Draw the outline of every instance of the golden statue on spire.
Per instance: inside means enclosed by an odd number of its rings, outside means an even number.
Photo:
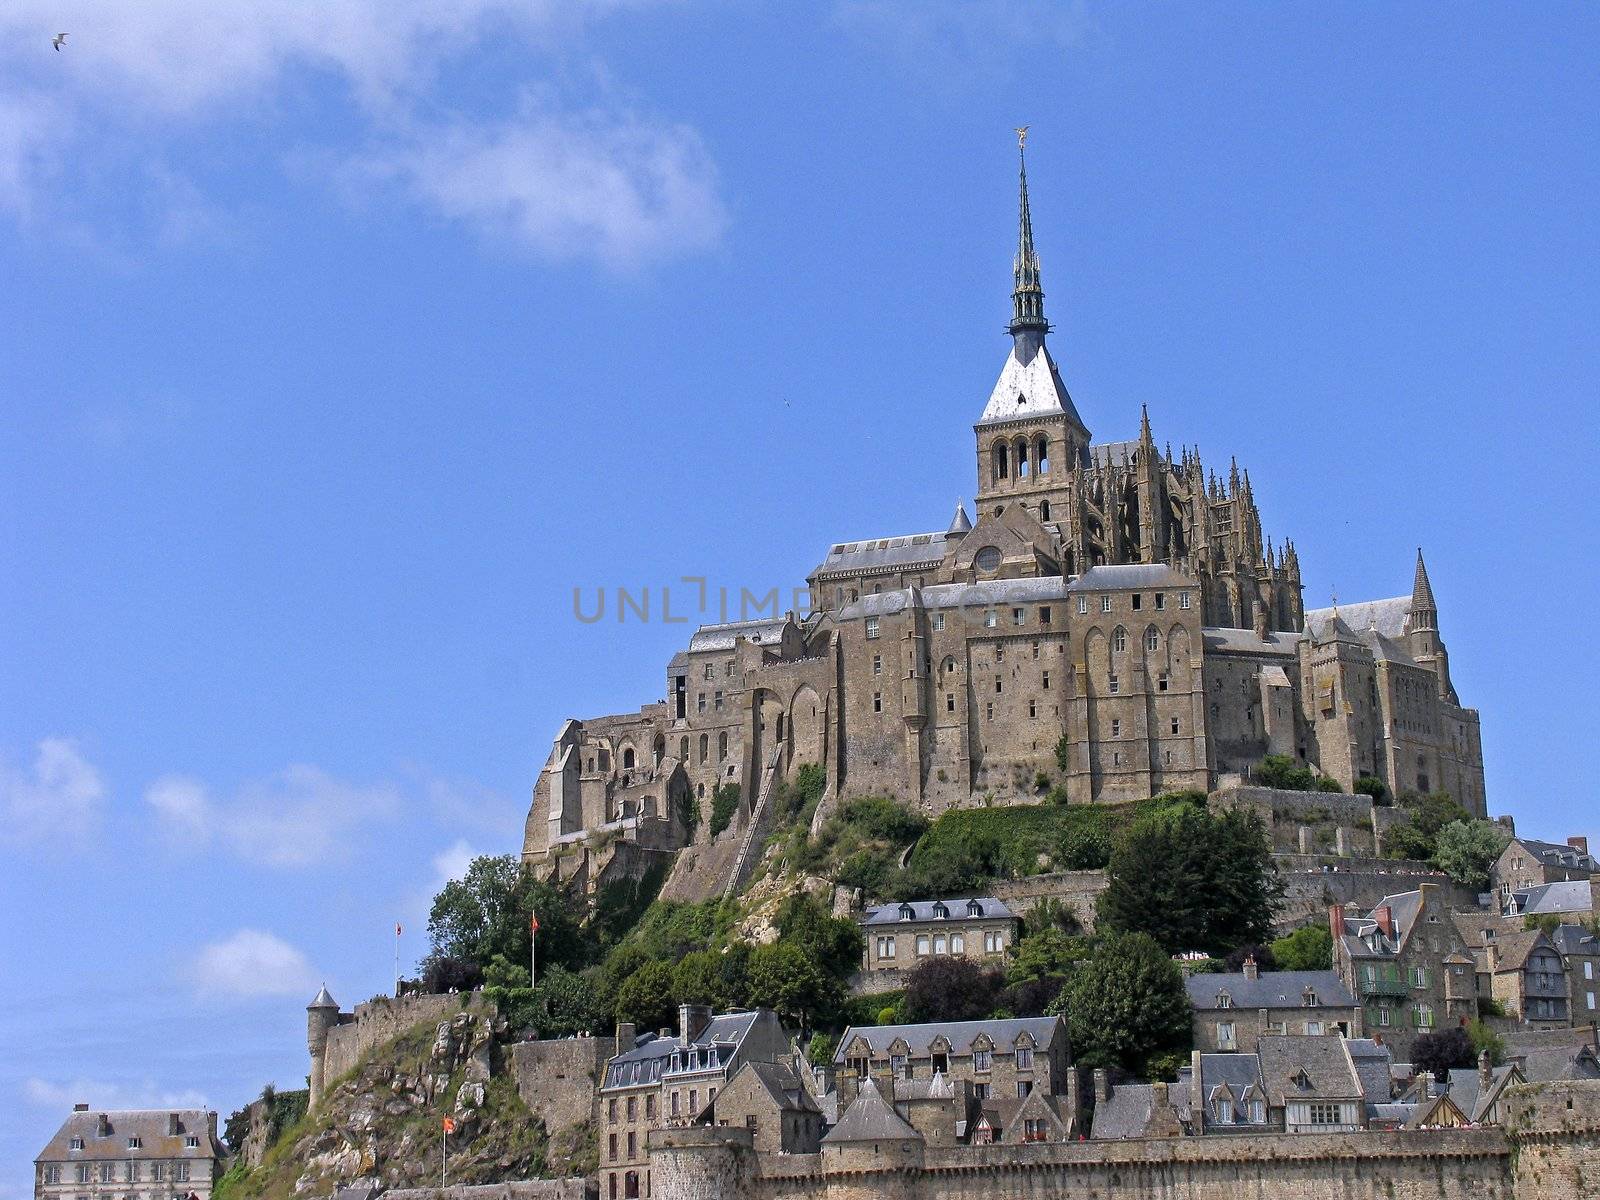
[[[1030,127],[1026,125],[1017,127],[1014,130],[1018,138],[1019,149],[1025,148],[1025,142]]]

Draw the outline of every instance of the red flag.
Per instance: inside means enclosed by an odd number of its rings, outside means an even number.
[[[402,928],[401,924],[397,923],[395,927],[395,934],[397,938],[401,936],[402,932]]]
[[[442,1121],[442,1125],[443,1131],[447,1134],[455,1132],[455,1123],[451,1117],[444,1117]]]
[[[536,933],[540,927],[535,913],[530,912],[530,933]]]

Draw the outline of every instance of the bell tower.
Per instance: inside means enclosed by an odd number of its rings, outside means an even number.
[[[1075,409],[1045,342],[1050,326],[1045,316],[1041,271],[1034,245],[1025,161],[1026,126],[1017,129],[1019,148],[1019,232],[1014,267],[1013,309],[1008,331],[1014,342],[987,405],[975,427],[978,474],[978,514],[991,514],[1010,503],[1022,503],[1046,527],[1067,519],[1073,472],[1088,459],[1089,432]]]

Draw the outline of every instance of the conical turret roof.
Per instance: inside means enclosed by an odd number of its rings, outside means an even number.
[[[313,1001],[308,1005],[308,1009],[331,1008],[337,1010],[339,1006],[329,992],[325,984],[323,984]]]
[[[959,501],[954,516],[947,531],[947,537],[957,537],[962,536],[971,531],[973,526],[965,511],[964,502]]]

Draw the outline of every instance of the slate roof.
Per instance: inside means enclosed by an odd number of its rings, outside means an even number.
[[[924,922],[946,919],[953,921],[975,919],[1011,918],[1013,914],[1001,900],[993,897],[962,898],[889,903],[868,908],[861,924],[871,926],[899,924],[903,921]],[[936,916],[934,907],[941,903],[947,911],[945,919]],[[910,908],[912,915],[908,918],[902,917],[901,908]],[[981,907],[981,911],[975,914],[968,910],[973,903]]]
[[[211,1137],[211,1112],[202,1109],[182,1108],[174,1109],[73,1111],[38,1155],[37,1161],[48,1162],[166,1159],[205,1160],[223,1155],[222,1146]],[[108,1133],[100,1136],[100,1117],[107,1117]],[[178,1133],[168,1134],[174,1114],[178,1120]],[[82,1138],[83,1150],[71,1148],[72,1138]],[[127,1139],[138,1138],[141,1146],[130,1150]],[[185,1145],[189,1136],[199,1139],[196,1147]]]
[[[861,1082],[857,1095],[838,1122],[822,1139],[823,1143],[838,1143],[872,1141],[923,1140],[922,1135],[904,1120],[882,1096],[873,1080],[864,1078]]]
[[[1365,1099],[1363,1088],[1345,1044],[1345,1039],[1331,1035],[1270,1035],[1259,1038],[1257,1043],[1262,1080],[1271,1104],[1279,1108],[1289,1102],[1310,1099]],[[1303,1070],[1310,1086],[1302,1087],[1294,1081]]]
[[[1585,1046],[1532,1050],[1521,1055],[1521,1069],[1528,1083],[1562,1080],[1600,1079],[1600,1061],[1591,1048]]]
[[[1059,370],[1044,346],[1040,346],[1026,364],[1018,359],[1015,345],[1011,350],[979,420],[980,425],[1046,414],[1064,414],[1082,429],[1086,429],[1059,374]]]
[[[1262,972],[1252,981],[1243,972],[1195,975],[1189,976],[1185,982],[1191,1004],[1198,1009],[1215,1009],[1218,992],[1227,991],[1234,1009],[1285,1008],[1301,1008],[1304,989],[1308,986],[1316,993],[1319,1007],[1352,1007],[1355,1003],[1354,997],[1335,972],[1328,971],[1284,971]]]
[[[1090,1136],[1097,1140],[1138,1137],[1142,1135],[1148,1126],[1153,1109],[1153,1086],[1149,1084],[1129,1084],[1114,1087],[1109,1098],[1096,1102]]]
[[[732,649],[739,638],[743,637],[761,643],[777,641],[788,618],[778,618],[716,624],[701,626],[691,637],[688,649],[690,653],[722,651]]]
[[[942,561],[946,550],[946,531],[922,533],[834,544],[822,562],[812,572],[813,577],[828,575],[857,573],[922,565],[934,565]]]
[[[1393,1095],[1393,1055],[1389,1047],[1367,1038],[1346,1039],[1345,1045],[1361,1085],[1362,1094],[1369,1104],[1387,1102]]]
[[[1499,950],[1498,966],[1494,969],[1496,973],[1523,969],[1530,954],[1537,946],[1548,941],[1540,930],[1517,930],[1499,935],[1492,944]]]
[[[1059,1032],[1065,1037],[1059,1017],[1026,1017],[954,1022],[848,1027],[840,1039],[833,1062],[841,1066],[847,1061],[849,1049],[858,1036],[866,1041],[875,1055],[887,1056],[890,1045],[898,1039],[904,1039],[914,1057],[926,1056],[933,1042],[942,1036],[950,1043],[952,1054],[969,1054],[974,1041],[982,1034],[987,1034],[996,1047],[1011,1047],[1024,1032],[1030,1035],[1039,1050],[1050,1045]]]
[[[307,1009],[331,1008],[337,1011],[339,1006],[333,998],[324,984],[309,1005]]]
[[[1518,843],[1548,865],[1580,869],[1600,873],[1600,864],[1592,855],[1580,853],[1571,846],[1523,838],[1516,838]]]
[[[1068,591],[1075,592],[1141,588],[1181,588],[1194,586],[1194,581],[1164,563],[1148,564],[1122,564],[1093,566],[1070,581],[1067,586]]]
[[[657,1082],[666,1070],[673,1052],[685,1048],[676,1036],[656,1036],[615,1055],[607,1063],[603,1088],[632,1087]],[[745,1011],[714,1016],[690,1045],[696,1047],[730,1047],[736,1050],[761,1016],[760,1011]],[[730,1052],[724,1063],[733,1057]]]
[[[1321,641],[1335,614],[1354,632],[1373,630],[1384,637],[1393,639],[1404,635],[1411,608],[1411,595],[1350,604],[1342,603],[1335,607],[1305,611],[1305,628]]]
[[[804,1086],[798,1075],[789,1064],[758,1061],[748,1061],[733,1076],[734,1080],[747,1071],[751,1072],[762,1087],[779,1107],[810,1112],[820,1112],[820,1108]]]
[[[1591,955],[1600,956],[1600,940],[1583,926],[1563,923],[1550,936],[1557,949],[1565,956],[1575,955],[1586,956]]]
[[[1269,654],[1290,657],[1295,656],[1302,634],[1268,631],[1266,638],[1261,638],[1252,630],[1221,627],[1206,627],[1201,631],[1207,651],[1231,653]]]
[[[1092,445],[1089,449],[1091,460],[1099,466],[1113,465],[1118,466],[1126,466],[1132,463],[1140,444],[1138,438],[1104,442]]]
[[[1492,1069],[1489,1088],[1484,1089],[1477,1068],[1458,1068],[1449,1070],[1446,1081],[1447,1093],[1460,1111],[1473,1123],[1480,1122],[1505,1084],[1517,1070],[1515,1066],[1509,1064]]]
[[[1541,884],[1513,892],[1516,913],[1535,915],[1540,914],[1587,913],[1592,911],[1593,897],[1588,879]]]

